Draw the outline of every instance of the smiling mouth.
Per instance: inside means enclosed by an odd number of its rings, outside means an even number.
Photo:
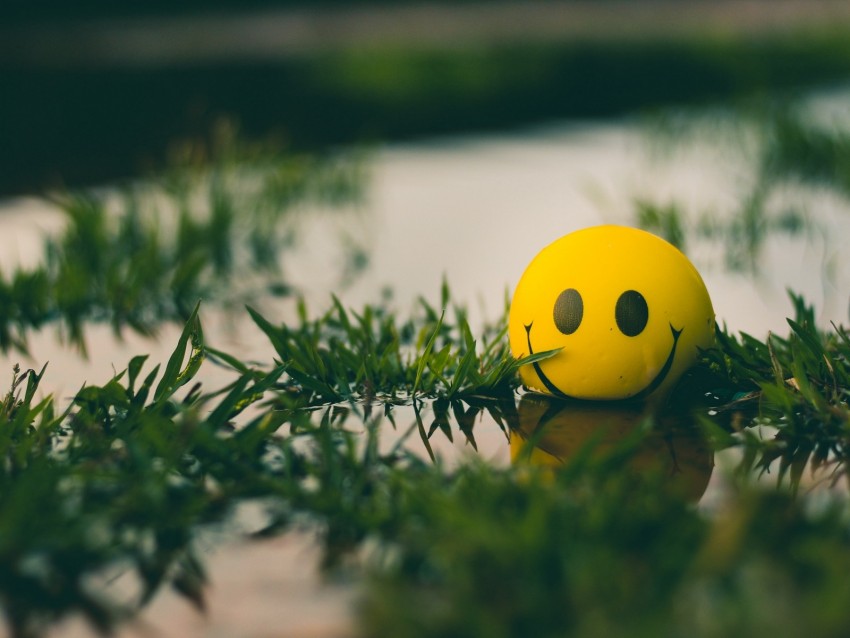
[[[642,400],[656,390],[664,380],[672,367],[679,338],[684,329],[677,330],[670,323],[670,327],[673,338],[673,343],[669,354],[662,368],[651,382],[641,390],[634,394],[623,399],[632,401]],[[544,373],[539,363],[534,361],[533,366],[535,371],[546,388],[555,396],[566,399],[577,400],[584,400],[568,394],[559,389]],[[530,335],[533,324],[533,320],[530,324],[524,325],[527,335],[527,341],[530,355],[534,354]]]

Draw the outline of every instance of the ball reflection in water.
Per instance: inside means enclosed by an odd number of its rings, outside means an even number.
[[[609,402],[568,401],[553,399],[534,393],[528,393],[521,398],[515,419],[511,419],[510,448],[512,462],[557,467],[567,463],[578,454],[586,452],[598,458],[624,448],[634,439],[635,447],[625,461],[624,471],[647,476],[654,475],[662,478],[664,488],[692,502],[697,502],[705,492],[714,467],[713,451],[698,430],[670,415],[661,415],[655,418],[657,425],[645,431],[641,425],[654,417],[644,406]]]

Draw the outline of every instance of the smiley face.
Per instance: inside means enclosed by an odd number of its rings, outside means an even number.
[[[640,400],[664,395],[697,358],[700,349],[711,347],[714,339],[714,314],[708,293],[698,271],[678,249],[653,234],[633,228],[608,225],[583,229],[560,238],[542,250],[529,264],[514,293],[509,314],[509,336],[512,353],[516,357],[561,348],[555,356],[520,368],[521,379],[528,388],[560,397],[596,400]]]

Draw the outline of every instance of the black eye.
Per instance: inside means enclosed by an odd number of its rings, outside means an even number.
[[[581,296],[577,290],[570,288],[562,292],[558,297],[554,306],[554,322],[558,330],[566,335],[574,333],[578,328],[582,320],[583,314],[583,302]]]
[[[615,316],[616,322],[620,330],[626,335],[632,337],[641,333],[644,329],[648,320],[648,308],[645,298],[638,292],[633,290],[629,290],[621,294],[617,301],[615,311]]]

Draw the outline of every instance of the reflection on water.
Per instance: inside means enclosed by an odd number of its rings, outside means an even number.
[[[575,461],[617,458],[621,460],[623,472],[656,480],[673,494],[697,503],[706,492],[715,466],[714,452],[686,409],[668,409],[656,412],[644,405],[619,402],[565,401],[534,393],[512,394],[497,400],[455,400],[417,401],[410,405],[385,406],[379,436],[384,454],[401,449],[421,459],[439,463],[448,470],[472,456],[496,467],[518,466],[529,463],[555,469]],[[359,410],[338,406],[322,411],[338,427],[354,434],[376,426],[373,408],[368,418]]]
[[[692,501],[698,501],[706,491],[714,465],[714,454],[709,445],[684,414],[670,415],[655,415],[643,404],[564,401],[529,393],[520,398],[515,421],[511,423],[510,452],[514,463],[530,462],[539,465],[558,467],[582,454],[601,455],[623,454],[623,471],[664,477],[664,486]],[[657,428],[645,427],[657,419]]]

